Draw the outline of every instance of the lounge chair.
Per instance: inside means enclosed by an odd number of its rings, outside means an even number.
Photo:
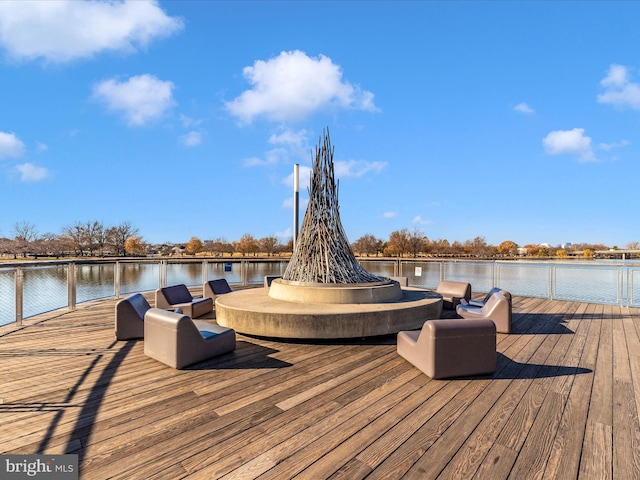
[[[470,300],[471,296],[471,285],[465,282],[449,281],[440,281],[435,291],[443,296],[443,308],[446,309],[453,310],[460,303],[461,299]]]
[[[196,318],[213,311],[213,300],[210,298],[194,298],[188,289],[185,284],[180,284],[161,288],[156,290],[155,295],[156,308],[164,309],[166,310],[180,308],[184,314],[192,318]]]
[[[115,306],[115,335],[117,340],[126,340],[144,338],[144,315],[151,307],[143,295],[136,293],[117,302]]]
[[[511,301],[504,295],[500,292],[495,292],[488,300],[486,304],[482,307],[477,307],[469,305],[465,305],[461,304],[456,307],[456,313],[461,317],[465,319],[490,319],[495,323],[497,332],[502,333],[511,333],[511,328],[512,312]]]
[[[492,295],[497,292],[501,292],[510,302],[512,298],[511,293],[499,287],[494,287],[487,293],[483,300],[476,300],[470,299],[467,301],[461,301],[461,304],[467,304],[474,307],[483,307]]]
[[[145,314],[144,329],[144,354],[178,370],[188,366],[235,350],[236,346],[235,330],[203,321],[193,320],[190,316],[151,307]]]
[[[233,292],[225,278],[219,278],[221,279],[209,280],[203,284],[203,294],[204,298],[210,298],[214,300],[219,295]]]
[[[420,331],[400,331],[397,336],[397,353],[430,377],[436,379],[453,377],[479,375],[493,373],[496,369],[496,326],[490,319],[476,320],[447,320],[439,319],[426,321]]]

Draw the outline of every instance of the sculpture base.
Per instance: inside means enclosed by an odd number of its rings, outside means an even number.
[[[297,339],[333,339],[367,337],[394,334],[402,330],[410,330],[419,329],[429,319],[440,318],[442,307],[442,297],[435,292],[416,288],[406,287],[401,289],[401,297],[394,301],[371,303],[306,303],[272,298],[269,294],[269,288],[256,288],[237,291],[217,297],[215,305],[217,323],[235,330],[239,333],[258,336]]]
[[[271,284],[269,294],[270,298],[292,302],[330,304],[346,304],[379,303],[401,300],[403,294],[399,283],[391,280],[381,282],[369,283],[347,284],[304,283],[288,281],[281,279],[274,279]]]

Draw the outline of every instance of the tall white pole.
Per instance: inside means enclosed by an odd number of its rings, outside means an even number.
[[[293,215],[294,215],[293,222],[293,245],[294,251],[296,244],[298,235],[299,215],[298,208],[299,210],[299,164],[294,164],[294,194]]]

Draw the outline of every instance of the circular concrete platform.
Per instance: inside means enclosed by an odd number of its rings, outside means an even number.
[[[269,294],[269,288],[255,288],[237,291],[217,297],[215,303],[217,324],[234,329],[239,333],[258,336],[299,339],[332,339],[366,337],[393,334],[403,330],[419,329],[429,319],[440,318],[442,307],[442,296],[429,290],[407,287],[402,287],[402,297],[395,301],[372,303],[308,303],[294,302],[272,298]]]
[[[310,283],[294,282],[281,279],[274,279],[268,293],[271,298],[293,302],[310,303],[335,304],[335,303],[344,304],[380,303],[400,300],[403,295],[399,283],[391,280],[371,283],[342,284]]]

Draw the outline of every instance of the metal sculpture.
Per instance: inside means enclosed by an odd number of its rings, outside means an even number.
[[[316,147],[310,179],[309,201],[291,259],[283,276],[283,280],[305,283],[350,284],[381,282],[387,280],[367,272],[357,261],[341,224],[338,203],[338,186],[335,179],[333,162],[334,148],[330,142],[329,132],[327,128]]]

